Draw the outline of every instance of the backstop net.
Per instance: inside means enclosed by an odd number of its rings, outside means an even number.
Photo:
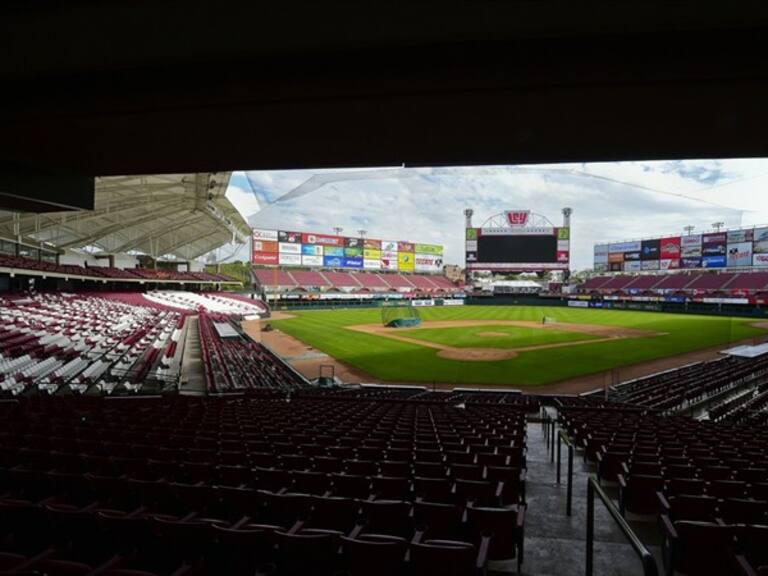
[[[417,309],[409,305],[392,305],[390,306],[384,305],[381,310],[382,324],[387,327],[409,327],[418,326],[421,322],[420,316]]]

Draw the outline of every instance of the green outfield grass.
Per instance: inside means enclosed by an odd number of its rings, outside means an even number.
[[[482,325],[484,326],[443,328],[406,329],[396,330],[396,334],[449,346],[461,348],[477,347],[484,348],[517,348],[588,340],[597,338],[583,333],[562,331],[549,328],[545,329],[499,325]],[[505,336],[487,336],[481,335],[490,332],[507,335]]]
[[[668,357],[762,335],[766,331],[751,326],[755,319],[556,307],[518,306],[465,306],[424,308],[419,311],[423,321],[440,320],[524,320],[540,322],[543,316],[553,317],[559,322],[630,327],[664,334],[659,336],[590,343],[524,352],[509,360],[489,362],[468,362],[444,359],[437,356],[437,350],[416,344],[348,330],[346,326],[381,323],[380,309],[297,311],[295,318],[271,322],[273,326],[334,357],[383,381],[406,382],[444,382],[460,384],[500,384],[516,386],[534,386],[664,357]],[[470,340],[472,331],[501,331],[494,327],[467,327]],[[490,348],[490,338],[482,346]],[[459,346],[456,342],[444,341],[450,345]],[[404,332],[427,332],[431,329]]]

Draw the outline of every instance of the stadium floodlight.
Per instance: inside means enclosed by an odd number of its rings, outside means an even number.
[[[343,231],[343,229],[344,228],[336,226],[338,227],[333,227],[334,232],[336,236],[340,236]]]
[[[712,223],[712,226],[715,230],[719,232],[719,231],[725,224],[724,222],[720,221]]]
[[[367,233],[367,230],[361,229],[359,229],[358,232],[360,236],[361,239],[364,239]]]
[[[696,227],[692,225],[688,225],[683,228],[687,235],[691,235],[692,232],[695,228]]]

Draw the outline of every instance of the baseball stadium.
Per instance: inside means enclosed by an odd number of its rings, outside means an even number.
[[[552,2],[365,3],[86,2],[2,4],[0,140],[0,576],[768,576],[768,197],[767,9],[761,2],[702,3]]]

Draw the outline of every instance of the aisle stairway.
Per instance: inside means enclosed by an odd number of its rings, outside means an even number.
[[[567,466],[567,447],[562,445],[562,477],[560,486],[556,482],[556,462],[551,462],[543,429],[539,423],[528,423],[527,459],[528,465],[526,487],[528,510],[526,520],[524,576],[583,576],[585,572],[587,509],[586,490],[588,475],[595,471],[583,461],[582,454],[576,453],[574,457],[574,479],[572,517],[566,516]],[[595,512],[594,576],[628,576],[643,575],[640,562],[625,538],[600,501],[595,499]],[[658,542],[656,523],[652,522],[630,522],[631,526],[646,545]],[[649,546],[655,557],[659,558],[659,546]],[[616,490],[606,489],[617,500]]]
[[[188,317],[189,324],[181,368],[181,388],[180,393],[187,395],[204,395],[206,392],[206,387],[203,361],[198,328],[198,316]]]

